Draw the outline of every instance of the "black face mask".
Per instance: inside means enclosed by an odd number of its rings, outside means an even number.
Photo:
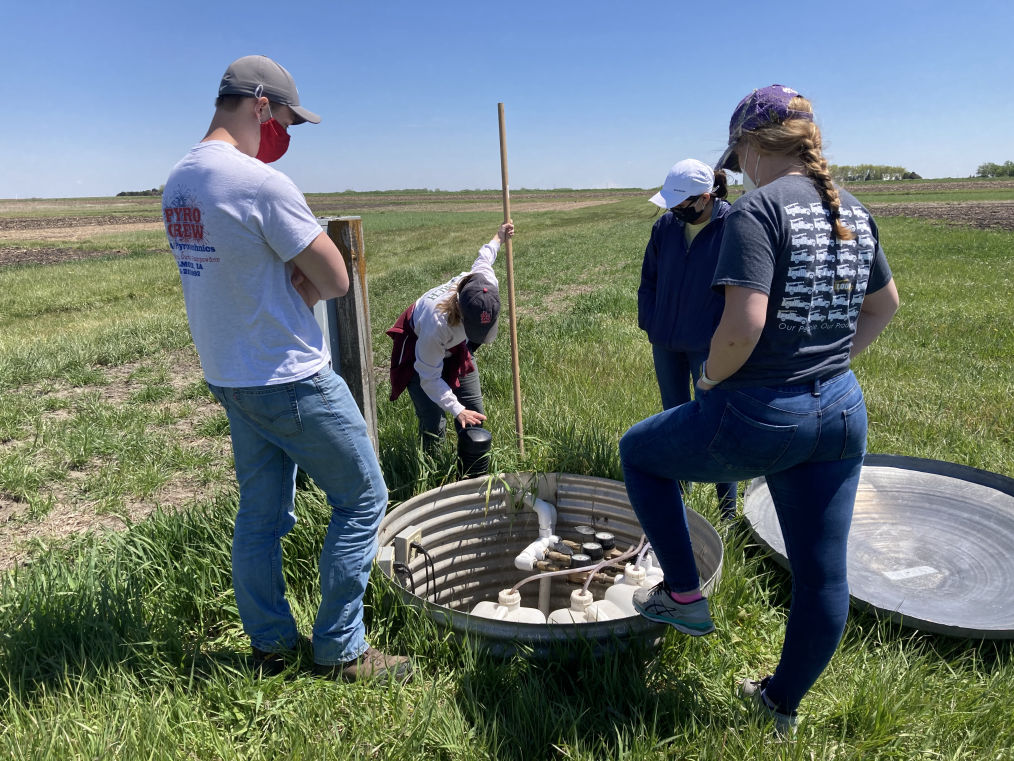
[[[675,218],[685,223],[693,224],[698,218],[702,216],[702,212],[694,208],[697,198],[693,198],[688,206],[669,209]]]

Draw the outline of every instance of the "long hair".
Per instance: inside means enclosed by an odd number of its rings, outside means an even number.
[[[840,211],[840,197],[829,172],[827,162],[822,153],[822,141],[819,127],[812,121],[804,119],[789,119],[782,122],[766,125],[755,130],[744,132],[741,139],[761,153],[792,156],[797,155],[802,162],[807,176],[812,180],[824,206],[828,209],[835,234],[839,239],[850,240],[856,237],[855,233],[842,222]],[[813,113],[810,101],[801,96],[797,96],[789,102],[789,109]]]
[[[728,196],[727,181],[727,176],[725,171],[720,169],[714,172],[714,186],[711,192],[713,196],[720,199],[724,199]]]
[[[473,277],[474,273],[470,273],[459,281],[456,288],[444,299],[436,305],[435,311],[445,316],[448,325],[453,327],[461,324],[463,318],[458,297],[458,294],[464,286]]]

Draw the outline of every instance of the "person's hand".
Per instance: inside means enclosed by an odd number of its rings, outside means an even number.
[[[513,237],[514,231],[514,226],[513,222],[509,221],[500,226],[497,236],[503,244],[506,240]]]
[[[468,409],[463,409],[456,417],[457,421],[464,427],[480,424],[487,419],[484,414]]]
[[[318,290],[313,284],[298,267],[294,267],[290,279],[292,285],[307,306],[312,309],[317,302],[321,300],[321,296]]]

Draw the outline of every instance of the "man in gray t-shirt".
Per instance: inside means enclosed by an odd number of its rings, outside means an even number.
[[[377,533],[388,502],[386,485],[362,415],[344,380],[331,369],[328,351],[310,310],[317,301],[342,296],[350,285],[343,258],[289,178],[265,165],[278,159],[289,146],[288,127],[321,118],[301,106],[294,81],[288,71],[265,56],[246,56],[231,63],[221,81],[214,116],[204,138],[174,169],[167,181],[163,209],[167,235],[179,268],[190,326],[210,391],[223,406],[228,416],[239,495],[231,552],[231,571],[237,609],[251,643],[255,668],[262,673],[284,670],[287,658],[303,641],[286,597],[281,539],[296,523],[294,499],[297,464],[322,489],[332,510],[320,557],[320,603],[314,623],[312,643],[316,670],[325,677],[352,680],[409,674],[408,658],[388,655],[370,646],[366,638],[363,600],[377,548]]]

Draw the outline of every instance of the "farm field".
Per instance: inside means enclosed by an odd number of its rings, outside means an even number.
[[[253,679],[231,594],[228,553],[235,496],[226,419],[207,393],[189,337],[177,275],[160,223],[159,198],[0,200],[0,641],[0,751],[14,758],[350,758],[659,759],[663,758],[1014,759],[1013,649],[1010,642],[970,642],[914,633],[854,611],[838,655],[802,706],[806,715],[796,744],[780,745],[746,719],[731,690],[738,677],[767,673],[777,660],[790,589],[787,576],[737,529],[728,533],[722,586],[713,599],[718,633],[702,642],[671,633],[651,662],[581,658],[567,667],[481,659],[393,602],[379,582],[370,593],[368,630],[375,644],[416,656],[421,677],[407,687],[381,689],[323,684],[298,670],[279,678]],[[1014,183],[1001,181],[905,182],[852,187],[876,217],[903,303],[887,333],[855,363],[870,409],[870,451],[942,459],[1014,476]],[[507,330],[479,357],[498,470],[561,471],[620,478],[616,441],[629,425],[660,409],[648,345],[636,327],[636,294],[641,258],[654,215],[646,190],[513,191],[512,204],[527,457],[516,454]],[[435,466],[420,461],[415,448],[415,421],[408,398],[387,402],[387,328],[404,306],[432,285],[467,267],[500,221],[499,191],[311,194],[307,199],[319,216],[363,216],[378,390],[381,459],[393,500],[438,485],[454,465],[450,445]],[[305,632],[315,610],[316,560],[327,506],[312,486],[297,495],[300,524],[286,539],[289,591]],[[690,506],[716,519],[713,489],[692,493]]]

